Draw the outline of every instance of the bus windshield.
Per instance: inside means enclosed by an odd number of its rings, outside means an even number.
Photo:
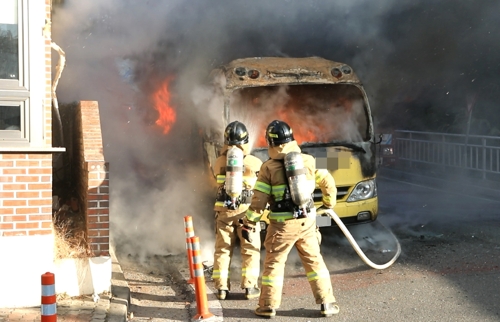
[[[265,127],[274,119],[282,120],[288,123],[294,130],[294,137],[299,144],[314,143],[327,143],[336,141],[349,142],[360,142],[369,140],[369,120],[367,116],[367,108],[363,93],[356,85],[348,84],[302,84],[300,85],[284,85],[249,87],[236,89],[231,93],[230,102],[231,119],[239,120],[245,124],[249,130],[251,142],[254,148],[266,147],[265,136]]]

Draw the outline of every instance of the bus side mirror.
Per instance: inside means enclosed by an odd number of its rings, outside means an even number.
[[[383,134],[380,134],[379,136],[379,140],[376,142],[374,143],[376,144],[380,144],[381,143],[383,138]]]

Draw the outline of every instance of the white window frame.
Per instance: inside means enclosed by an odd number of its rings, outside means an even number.
[[[16,0],[18,5],[18,35],[19,41],[18,45],[19,59],[19,80],[0,79],[0,106],[21,106],[21,131],[0,130],[0,151],[7,151],[11,148],[16,151],[23,147],[29,150],[33,148],[45,148],[45,121],[44,104],[46,80],[45,61],[45,39],[42,32],[45,22],[45,1],[39,0]],[[0,10],[2,10],[2,4],[0,0]]]

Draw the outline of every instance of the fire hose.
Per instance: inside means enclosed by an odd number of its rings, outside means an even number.
[[[347,228],[342,221],[335,212],[331,209],[327,209],[323,212],[335,221],[346,237],[353,248],[363,261],[369,266],[375,269],[384,269],[390,266],[396,261],[399,256],[401,252],[401,248],[400,244],[397,239],[392,232],[389,231],[396,241],[397,245],[397,250],[395,256],[390,260],[386,263],[381,265],[373,263],[364,253],[359,246]]]

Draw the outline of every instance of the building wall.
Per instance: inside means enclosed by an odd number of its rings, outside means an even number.
[[[58,53],[52,55],[50,26],[51,16],[51,0],[26,0],[30,32],[29,49],[29,84],[31,112],[39,116],[31,119],[32,122],[43,122],[43,129],[31,135],[33,144],[29,146],[0,145],[0,307],[40,306],[41,275],[47,272],[55,273],[56,293],[66,293],[71,296],[109,291],[111,280],[111,260],[109,254],[109,165],[104,159],[98,106],[97,102],[84,101],[77,104],[75,113],[71,113],[75,126],[71,127],[73,139],[70,150],[71,158],[64,154],[64,148],[52,147],[52,132],[53,118],[51,88],[52,80],[52,59],[58,59]],[[54,164],[64,159],[70,160],[72,172],[67,173],[75,183],[86,220],[86,238],[92,252],[92,257],[86,258],[55,260],[53,224],[52,224],[54,185]]]
[[[40,32],[50,18],[51,0],[37,1],[29,0],[28,4],[30,9],[29,27],[38,32],[30,33],[30,74],[31,108],[42,108],[44,129],[42,141],[44,146],[37,149],[2,149],[0,153],[0,254],[1,258],[0,273],[0,307],[40,305],[40,283],[41,275],[53,268],[52,199],[52,172],[51,129],[52,125],[51,98],[51,38]]]
[[[4,237],[15,236],[22,236],[47,235],[52,234],[52,154],[32,154],[4,153],[0,155],[0,168],[1,174],[0,181],[2,185],[2,189],[0,193],[1,206],[0,211],[0,236]]]

